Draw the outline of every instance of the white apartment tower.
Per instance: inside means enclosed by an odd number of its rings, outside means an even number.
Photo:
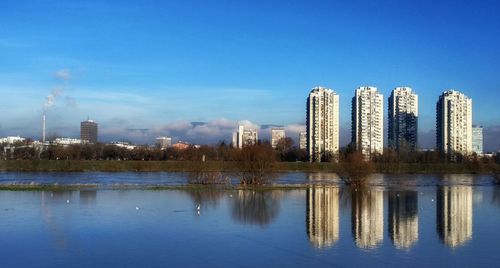
[[[304,150],[306,150],[307,146],[307,132],[300,132],[299,135],[299,149]]]
[[[249,146],[257,144],[258,138],[258,131],[255,129],[245,129],[244,126],[240,125],[237,132],[233,132],[232,143],[234,148],[242,148],[245,146]]]
[[[466,155],[472,152],[472,99],[456,90],[446,90],[439,98],[436,108],[436,120],[437,124],[436,129],[436,145],[441,154],[447,156],[451,159],[455,159],[455,153],[458,153]]]
[[[352,143],[356,145],[356,150],[360,151],[366,160],[371,159],[372,155],[376,153],[383,154],[383,97],[375,87],[360,87],[355,91],[355,95],[352,100]]]
[[[272,148],[276,148],[280,140],[285,138],[285,129],[283,128],[272,128],[271,131],[271,142]]]
[[[472,140],[473,152],[479,155],[483,154],[483,127],[481,126],[473,126],[472,129]]]
[[[307,125],[307,149],[309,161],[314,162],[312,161],[320,162],[329,154],[337,154],[339,149],[339,96],[333,90],[321,87],[316,87],[311,90],[307,100],[307,113],[306,117]]]
[[[408,87],[398,87],[393,90],[389,99],[388,108],[389,106],[388,121],[388,138],[390,147],[398,152],[407,151],[416,151],[418,134],[418,96]]]

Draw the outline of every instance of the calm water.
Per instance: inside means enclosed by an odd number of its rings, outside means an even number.
[[[202,191],[179,191],[111,190],[101,187],[97,190],[46,192],[0,191],[0,254],[2,267],[49,267],[60,266],[83,267],[268,267],[419,266],[472,267],[498,267],[500,263],[500,187],[492,185],[490,177],[462,175],[434,176],[406,176],[404,184],[398,176],[376,176],[372,187],[353,189],[336,186],[336,177],[332,174],[288,174],[278,180],[287,183],[315,182],[308,189],[283,191],[219,190],[208,188]],[[83,180],[102,185],[122,183],[129,184],[153,183],[158,184],[183,183],[182,175],[164,174],[104,173],[40,174],[28,174],[2,173],[0,183],[7,183],[14,178],[17,183],[29,176],[24,182],[37,181],[68,183]],[[328,186],[320,186],[318,182],[330,182]]]

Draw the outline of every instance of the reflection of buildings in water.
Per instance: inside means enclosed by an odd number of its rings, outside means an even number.
[[[408,249],[414,245],[418,240],[418,193],[415,191],[390,191],[388,194],[388,206],[389,212],[388,219],[389,231],[391,239],[396,248],[404,249]]]
[[[317,248],[329,247],[339,240],[339,188],[327,187],[312,187],[307,190],[307,217],[306,221],[307,227],[307,232],[310,242]]]
[[[88,205],[95,204],[97,194],[97,190],[85,189],[79,191],[79,198],[80,204],[84,205]]]
[[[472,203],[473,195],[472,186],[464,186],[440,186],[437,191],[437,205],[436,209],[437,215],[437,226],[439,237],[444,244],[451,247],[457,247],[469,241],[472,237],[472,216],[473,218]]]
[[[359,189],[353,191],[351,200],[352,204],[351,222],[352,232],[354,238],[357,246],[361,248],[373,248],[378,246],[383,240],[383,191],[374,189]]]
[[[267,225],[276,218],[279,212],[279,201],[282,195],[282,191],[260,191],[242,190],[238,190],[236,195],[233,197],[232,208],[232,216],[234,220],[247,224]]]
[[[41,192],[41,211],[43,219],[48,228],[50,233],[53,235],[55,242],[56,246],[61,249],[68,249],[68,242],[67,235],[63,227],[58,224],[62,221],[56,217],[60,216],[56,211],[54,214],[52,208],[61,204],[66,204],[72,200],[72,191],[55,191],[51,192]]]
[[[497,205],[500,206],[500,185],[496,185],[493,190],[492,199],[492,203]]]
[[[307,178],[310,183],[317,183],[326,182],[333,183],[337,183],[341,182],[340,177],[335,173],[322,172],[318,172],[316,173],[309,173],[307,174]]]

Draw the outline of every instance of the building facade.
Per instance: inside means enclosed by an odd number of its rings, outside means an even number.
[[[483,154],[483,127],[481,126],[473,126],[472,129],[472,151],[475,153],[479,155]]]
[[[357,150],[361,152],[366,160],[370,159],[375,154],[383,154],[383,139],[384,135],[383,130],[383,97],[375,87],[360,87],[355,91],[355,95],[352,100],[352,126],[351,133],[352,142]]]
[[[399,152],[408,151],[416,151],[418,139],[418,97],[410,87],[397,87],[392,92],[388,104],[388,133],[389,147]]]
[[[467,155],[472,152],[472,99],[456,90],[447,90],[441,94],[436,106],[436,145],[441,154],[451,159],[454,159],[457,153]]]
[[[258,140],[258,133],[257,129],[245,129],[244,126],[240,125],[237,132],[233,132],[232,143],[234,148],[242,148],[245,146],[249,146],[257,144]]]
[[[314,87],[311,91],[307,99],[307,113],[306,117],[307,137],[307,149],[309,161],[319,162],[323,160],[329,155],[334,155],[338,153],[339,147],[339,95],[334,92],[333,90],[321,87]]]
[[[299,135],[299,149],[304,150],[308,149],[307,148],[307,132],[300,132]]]
[[[94,121],[89,119],[85,121],[81,122],[81,127],[80,131],[81,137],[80,137],[82,141],[85,141],[91,143],[97,143],[98,141],[98,124]]]
[[[280,140],[285,138],[286,137],[284,128],[272,128],[271,131],[271,142],[272,148],[276,148]]]
[[[156,144],[159,148],[163,150],[168,148],[172,146],[172,138],[170,137],[157,137],[156,140]]]

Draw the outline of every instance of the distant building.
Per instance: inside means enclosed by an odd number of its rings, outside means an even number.
[[[451,159],[455,159],[455,153],[458,153],[466,155],[472,153],[472,99],[456,90],[449,90],[442,93],[436,105],[436,121],[437,125],[436,138],[437,148],[441,154],[446,156]]]
[[[86,141],[90,143],[97,143],[98,141],[98,124],[92,120],[89,120],[91,119],[81,122],[81,127],[80,132],[81,136],[81,140]]]
[[[7,136],[9,137],[0,138],[0,144],[13,144],[19,142],[24,142],[25,140],[26,139],[18,136]]]
[[[418,96],[408,87],[398,87],[392,91],[390,98],[389,96],[388,127],[388,133],[389,147],[399,152],[406,151],[416,151],[417,146],[418,128]]]
[[[52,144],[57,145],[67,146],[70,145],[82,144],[82,140],[81,139],[67,138],[56,138],[52,143]]]
[[[172,148],[176,150],[180,151],[188,149],[190,145],[189,144],[184,142],[178,141],[178,142],[172,145]]]
[[[352,100],[352,143],[355,144],[357,150],[361,152],[365,159],[370,159],[374,153],[383,154],[383,141],[384,137],[383,130],[383,97],[375,87],[360,87],[355,91],[355,95]]]
[[[271,144],[273,148],[276,148],[280,140],[285,138],[285,129],[283,128],[272,128],[271,131]]]
[[[473,126],[472,129],[472,151],[479,155],[482,154],[483,154],[483,127],[481,126]]]
[[[157,137],[156,140],[156,144],[159,148],[163,150],[168,148],[172,146],[172,138],[170,137]]]
[[[308,149],[307,148],[307,132],[300,132],[299,135],[299,149],[304,150]]]
[[[132,145],[127,142],[113,142],[110,144],[118,147],[123,148],[124,148],[128,150],[132,150],[136,148],[136,146],[134,145]]]
[[[307,99],[307,112],[306,116],[307,138],[307,149],[309,161],[320,162],[329,154],[337,154],[339,149],[339,95],[334,92],[333,90],[322,87],[316,87],[311,90]]]
[[[233,133],[233,142],[232,140],[233,147],[238,148],[242,148],[245,146],[249,146],[257,144],[258,138],[258,131],[255,129],[245,129],[244,126],[240,125],[238,129],[238,131]]]

